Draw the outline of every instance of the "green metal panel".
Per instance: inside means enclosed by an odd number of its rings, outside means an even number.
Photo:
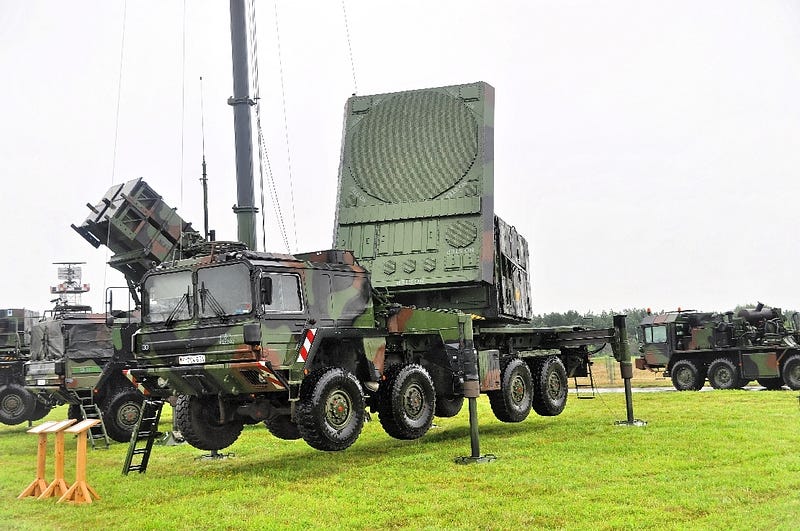
[[[371,271],[373,287],[389,289],[401,303],[435,307],[456,308],[490,317],[528,318],[531,313],[527,271],[527,242],[510,227],[495,217],[493,202],[494,174],[493,158],[494,88],[484,82],[467,84],[374,95],[352,97],[347,101],[339,178],[335,248],[352,250],[361,265]]]

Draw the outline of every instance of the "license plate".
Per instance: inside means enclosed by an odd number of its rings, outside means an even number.
[[[205,363],[206,359],[205,355],[201,354],[195,355],[186,355],[178,357],[178,363],[182,365],[193,364],[198,364]]]

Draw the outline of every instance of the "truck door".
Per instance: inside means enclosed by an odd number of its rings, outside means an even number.
[[[289,366],[293,364],[297,355],[296,348],[301,334],[307,323],[307,314],[300,275],[295,273],[261,271],[259,286],[266,286],[261,292],[260,308],[263,317],[262,330],[262,347],[271,363],[283,366]]]
[[[672,345],[668,340],[667,325],[662,324],[658,325],[648,325],[642,327],[643,337],[643,351],[645,359],[648,365],[653,366],[666,366],[669,361],[672,354]]]

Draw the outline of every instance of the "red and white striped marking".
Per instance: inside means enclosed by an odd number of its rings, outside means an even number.
[[[307,358],[317,330],[316,328],[312,328],[307,330],[305,338],[303,344],[300,349],[298,357],[296,362],[305,362]]]

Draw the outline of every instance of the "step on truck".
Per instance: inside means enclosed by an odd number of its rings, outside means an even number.
[[[37,400],[36,396],[25,388],[24,371],[24,364],[30,357],[31,329],[39,319],[39,313],[21,308],[0,309],[0,422],[9,425],[16,425],[26,421],[34,421],[43,418],[51,409],[45,402]]]
[[[588,375],[593,352],[610,342],[619,357],[621,328],[595,329],[579,326],[540,329],[531,325],[528,246],[525,238],[493,212],[493,87],[480,83],[349,98],[346,108],[333,250],[293,254],[259,253],[231,242],[208,242],[204,254],[163,263],[142,276],[142,325],[133,338],[134,363],[127,376],[154,400],[175,397],[176,424],[189,444],[212,452],[233,444],[246,424],[262,423],[278,439],[303,439],[316,450],[345,450],[359,437],[368,408],[391,437],[414,440],[426,434],[435,416],[450,417],[459,413],[464,398],[485,393],[498,420],[521,423],[532,411],[545,416],[559,415],[567,403],[568,377]],[[472,379],[476,358],[479,375]]]
[[[714,389],[739,389],[754,380],[767,389],[776,390],[785,385],[794,390],[800,389],[800,346],[797,341],[797,316],[788,324],[779,308],[770,308],[760,303],[754,308],[742,309],[735,316],[733,311],[718,313],[691,311],[677,311],[646,315],[639,325],[640,345],[640,356],[635,360],[636,368],[661,372],[670,377],[676,390],[700,390],[707,381]]]

